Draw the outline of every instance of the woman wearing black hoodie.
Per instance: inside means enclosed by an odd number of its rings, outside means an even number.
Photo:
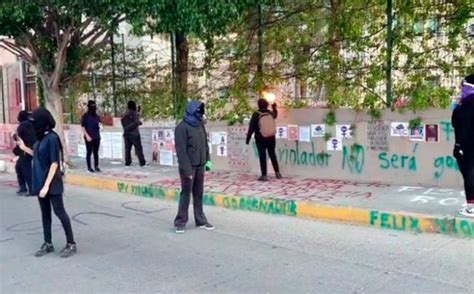
[[[252,115],[249,126],[246,143],[248,145],[253,134],[255,134],[255,139],[259,155],[261,174],[259,181],[268,181],[267,172],[267,159],[266,155],[267,151],[271,160],[277,179],[283,178],[280,173],[279,166],[275,151],[276,147],[276,130],[274,122],[278,115],[277,107],[276,103],[272,104],[272,110],[268,110],[269,103],[264,99],[258,99],[258,110]]]

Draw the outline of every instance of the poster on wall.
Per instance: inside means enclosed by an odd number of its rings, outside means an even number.
[[[279,139],[287,139],[288,137],[288,127],[286,126],[277,126],[276,138]]]
[[[101,142],[102,156],[105,158],[112,158],[112,137],[110,132],[103,132],[101,135]]]
[[[122,159],[123,157],[123,149],[122,151],[123,145],[123,137],[122,133],[118,132],[113,132],[112,134],[111,132],[112,151],[112,158],[117,159]]]
[[[288,140],[291,141],[297,141],[299,138],[299,132],[298,125],[288,125]]]
[[[78,144],[77,147],[78,152],[77,156],[83,158],[87,157],[86,156],[86,148],[85,144]]]
[[[375,151],[380,151],[389,152],[389,140],[390,126],[386,125],[383,120],[370,120],[367,125],[367,134],[368,146],[370,150]]]
[[[227,144],[227,132],[212,132],[211,135],[211,140],[213,145],[216,145]]]
[[[167,166],[173,166],[173,155],[172,151],[166,150],[160,150],[159,155],[160,161],[160,165]]]
[[[391,125],[391,136],[394,137],[408,137],[409,135],[409,123],[407,122],[392,122]]]
[[[152,145],[152,162],[154,163],[158,163],[159,151],[160,150],[159,143],[157,142],[153,142]]]
[[[425,129],[424,125],[418,127],[410,129],[410,133],[409,138],[411,141],[425,141]]]
[[[330,138],[327,142],[327,150],[330,151],[342,151],[342,138]]]
[[[438,124],[426,124],[425,127],[426,142],[430,142],[434,143],[439,142],[439,128]]]
[[[152,130],[152,142],[156,142],[163,141],[165,137],[164,132],[163,130]]]
[[[336,137],[339,138],[347,139],[348,138],[352,138],[352,130],[351,125],[345,124],[341,125],[336,125]]]
[[[300,126],[299,129],[299,141],[302,142],[311,142],[311,131],[310,126]]]
[[[165,141],[169,142],[174,141],[174,131],[171,129],[165,129],[164,132]]]
[[[228,158],[228,162],[229,166],[241,169],[248,166],[249,158],[249,149],[246,143],[247,127],[229,127],[228,140],[227,148]]]
[[[217,151],[216,151],[218,156],[223,157],[227,157],[227,145],[223,144],[221,144],[217,146]]]
[[[324,137],[326,133],[326,125],[324,124],[315,124],[311,125],[311,136],[314,137]]]

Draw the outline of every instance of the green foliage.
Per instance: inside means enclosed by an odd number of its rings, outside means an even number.
[[[409,123],[409,129],[414,129],[420,127],[422,125],[423,121],[421,117],[417,117],[415,118],[410,120]]]
[[[324,120],[325,124],[329,126],[334,126],[336,123],[336,116],[335,112],[331,109],[327,114]]]
[[[324,136],[324,138],[325,142],[329,141],[333,136],[334,135],[330,132],[326,132]]]
[[[377,120],[381,118],[382,114],[382,111],[379,109],[372,109],[374,108],[370,109],[369,110],[368,112],[369,114],[373,120]]]

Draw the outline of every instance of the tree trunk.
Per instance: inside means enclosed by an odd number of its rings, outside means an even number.
[[[175,34],[176,53],[176,82],[175,82],[177,94],[177,111],[178,115],[183,115],[185,110],[187,99],[188,74],[189,58],[189,51],[187,39],[186,34],[179,32]]]
[[[69,155],[68,152],[69,148],[66,144],[64,129],[63,106],[61,100],[61,95],[59,87],[55,86],[51,87],[47,87],[45,84],[45,92],[46,96],[45,103],[46,108],[50,111],[56,123],[55,131],[59,136],[61,143],[63,147],[64,161],[70,165]]]

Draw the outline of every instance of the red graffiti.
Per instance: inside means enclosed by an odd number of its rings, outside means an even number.
[[[387,188],[391,185],[373,182],[360,182],[341,180],[335,180],[308,178],[287,178],[282,180],[266,182],[259,182],[254,175],[225,172],[208,173],[206,177],[205,187],[206,191],[220,194],[259,197],[265,197],[283,199],[306,201],[320,201],[324,202],[342,198],[349,199],[355,198],[362,199],[367,199],[372,197],[372,192],[367,191],[368,187],[370,190]],[[180,189],[180,179],[165,179],[157,182],[155,184],[169,188]]]

